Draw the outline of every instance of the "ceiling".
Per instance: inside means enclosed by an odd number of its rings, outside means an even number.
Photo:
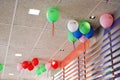
[[[17,63],[19,63],[25,60],[30,60],[35,57],[37,57],[40,59],[40,63],[44,63],[49,60],[52,59],[56,59],[60,61],[64,59],[73,49],[72,45],[67,39],[67,30],[66,26],[68,21],[71,19],[75,19],[79,21],[83,19],[89,20],[91,23],[94,28],[95,29],[99,27],[100,25],[98,20],[99,20],[100,15],[106,12],[109,12],[115,14],[115,16],[118,11],[120,12],[120,0],[109,0],[109,4],[108,2],[107,4],[105,0],[0,0],[0,63],[5,64],[5,68],[4,69],[0,74],[0,80],[48,80],[47,75],[47,73],[44,73],[44,74],[40,76],[36,76],[34,71],[28,72],[30,71],[25,70],[18,72],[16,68]],[[60,16],[59,20],[55,24],[55,35],[56,36],[52,37],[51,32],[51,27],[52,25],[47,21],[46,17],[46,13],[47,9],[52,6],[57,6],[60,11]],[[40,15],[38,16],[28,14],[28,9],[39,9],[40,11]],[[20,53],[24,56],[20,57],[17,57],[13,56],[17,53]],[[91,20],[90,21],[89,16],[93,15],[97,17],[93,20]],[[12,73],[16,75],[11,76],[7,74]],[[79,41],[76,44],[77,47],[80,44]],[[64,49],[64,51],[60,51],[60,49]]]

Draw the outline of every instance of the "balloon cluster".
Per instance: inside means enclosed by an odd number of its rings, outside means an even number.
[[[57,60],[53,60],[51,61],[50,61],[45,64],[43,64],[39,65],[36,69],[36,73],[37,75],[41,75],[43,73],[52,69],[57,69],[59,66],[59,64]]]
[[[69,29],[68,36],[68,40],[71,42],[75,43],[77,40],[77,39],[81,41],[79,42],[85,43],[87,40],[88,39],[92,38],[94,35],[94,31],[89,22],[85,20],[80,21],[79,23],[75,20],[70,20],[67,25],[68,31]],[[103,14],[100,18],[100,23],[102,27],[106,29],[112,26],[113,22],[113,16],[111,14],[107,13]]]
[[[3,69],[3,64],[0,64],[0,73]]]
[[[84,43],[86,40],[92,38],[94,34],[94,31],[90,24],[90,23],[85,20],[80,21],[79,23],[75,20],[70,20],[67,25],[68,31],[69,29],[68,36],[68,40],[71,42],[75,43],[77,40],[77,39],[81,41],[80,42]]]
[[[37,58],[33,58],[32,61],[23,61],[22,63],[18,63],[17,68],[18,71],[21,71],[23,69],[29,69],[27,70],[32,71],[39,63],[39,59]]]
[[[21,71],[22,69],[28,69],[29,71],[32,71],[36,67],[36,73],[38,75],[42,74],[43,72],[49,71],[49,70],[54,69],[54,70],[57,69],[59,67],[59,62],[57,60],[53,60],[46,63],[46,64],[41,64],[39,65],[39,59],[38,58],[33,58],[32,61],[24,61],[22,63],[18,63],[17,68],[18,71]],[[0,72],[3,68],[2,64],[0,64]],[[38,65],[39,65],[39,66]]]

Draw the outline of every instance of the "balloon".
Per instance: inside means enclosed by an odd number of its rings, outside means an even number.
[[[51,62],[51,65],[53,69],[57,69],[59,64],[58,65],[58,61],[54,60]]]
[[[23,68],[21,63],[18,63],[17,66],[17,71],[21,71]]]
[[[47,14],[47,18],[49,22],[53,23],[57,21],[59,17],[59,10],[56,8],[52,7],[48,9]]]
[[[34,65],[33,67],[32,63],[29,63],[28,70],[31,71],[34,69]]]
[[[73,34],[70,32],[68,32],[68,40],[71,42],[75,43],[77,40],[78,39],[74,38]]]
[[[120,76],[120,73],[118,73],[118,76]]]
[[[105,74],[109,74],[113,72],[110,70],[108,71],[106,71]]]
[[[114,77],[117,77],[119,75],[117,74],[113,74]]]
[[[37,58],[33,58],[32,60],[32,64],[33,66],[37,66],[39,63],[39,59]]]
[[[40,68],[42,72],[45,72],[46,70],[45,64],[41,64]]]
[[[84,36],[89,39],[94,36],[94,32],[93,28],[91,28],[89,33],[85,34]]]
[[[27,69],[29,65],[29,62],[28,61],[24,61],[23,63],[22,61],[22,67],[25,69]]]
[[[49,62],[47,62],[45,66],[47,71],[49,71],[51,68],[51,63]]]
[[[113,16],[110,14],[107,13],[103,14],[100,18],[100,23],[103,28],[105,28],[105,29],[110,27],[113,23]]]
[[[3,69],[3,64],[0,64],[0,71],[4,70]]]
[[[36,69],[36,73],[37,75],[41,75],[42,73],[41,69],[39,68],[41,67],[37,67]]]
[[[79,30],[79,29],[75,32],[73,32],[73,36],[78,39],[83,36],[82,35],[82,34]]]
[[[85,43],[87,40],[88,39],[84,36],[83,36],[79,39],[81,43]]]
[[[80,21],[79,25],[79,29],[81,33],[85,34],[89,33],[90,29],[90,25],[89,22],[88,22],[84,20],[82,21]]]
[[[78,30],[79,25],[77,21],[75,20],[70,20],[67,25],[67,27],[70,32],[74,32]]]

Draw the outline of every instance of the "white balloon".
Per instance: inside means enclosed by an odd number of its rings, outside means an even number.
[[[70,20],[67,25],[67,27],[70,32],[74,32],[78,30],[79,25],[77,21],[75,20]]]

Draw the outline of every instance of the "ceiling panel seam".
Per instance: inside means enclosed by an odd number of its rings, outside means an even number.
[[[104,0],[99,1],[99,2],[89,13],[87,17],[88,19],[89,17],[93,12],[103,1]]]
[[[5,66],[7,62],[8,53],[11,39],[12,36],[13,26],[15,18],[17,6],[18,4],[18,0],[15,1],[15,6],[14,7],[12,20],[11,25],[10,31],[8,39],[8,44],[6,50],[4,61],[4,67],[3,71],[1,75],[1,79],[3,77],[5,70],[6,66]]]

